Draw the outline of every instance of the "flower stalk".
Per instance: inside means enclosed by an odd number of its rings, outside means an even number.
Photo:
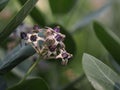
[[[21,79],[19,83],[21,83],[25,81],[26,79],[30,74],[38,63],[39,63],[41,59],[40,56],[41,58],[40,54],[39,57],[32,65],[32,67],[31,65],[29,69],[26,73],[25,76]]]

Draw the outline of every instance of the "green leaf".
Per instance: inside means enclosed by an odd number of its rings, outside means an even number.
[[[82,60],[83,68],[86,75],[88,79],[96,90],[120,90],[120,77],[110,68],[106,65],[96,58],[88,54],[84,54]]]
[[[96,11],[93,12],[89,14],[81,19],[79,19],[76,23],[75,21],[75,25],[74,23],[70,28],[71,32],[74,32],[80,29],[81,28],[85,27],[87,25],[92,21],[98,17],[100,17],[98,16],[111,6],[112,3],[111,2],[107,4],[102,7]]]
[[[35,50],[29,45],[27,46],[21,46],[23,47],[19,46],[17,47],[12,51],[11,52],[11,53],[6,56],[3,60],[3,61],[0,65],[0,74],[4,74],[11,70],[13,68],[20,63],[26,59],[34,54],[35,54]]]
[[[9,0],[0,0],[0,11],[2,11],[7,4]]]
[[[38,0],[28,0],[25,4],[13,19],[10,21],[9,22],[4,28],[0,34],[0,41],[3,41],[14,31],[19,24],[21,24],[21,23],[29,13],[34,7],[36,3]],[[0,42],[1,43],[3,42]]]
[[[44,16],[40,10],[36,7],[34,7],[32,11],[31,10],[30,15],[35,22],[40,26],[45,26],[46,25],[45,22],[46,24]],[[20,4],[22,5],[28,0],[19,0]]]
[[[94,22],[93,24],[93,28],[95,32],[96,35],[101,42],[108,51],[114,58],[120,65],[120,38],[115,35],[112,31],[106,29],[101,25],[97,22]]]
[[[7,84],[3,77],[1,75],[0,78],[0,90],[6,90],[7,86]]]
[[[26,80],[22,83],[18,84],[13,87],[8,89],[9,90],[49,90],[49,89],[46,83],[43,79],[39,78],[34,78]]]
[[[111,55],[108,55],[108,59],[110,64],[114,69],[117,73],[120,73],[120,65],[115,61]]]
[[[77,1],[78,0],[49,0],[50,5],[53,13],[58,14],[64,14],[70,11]]]

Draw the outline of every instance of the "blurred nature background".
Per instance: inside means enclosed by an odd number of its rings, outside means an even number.
[[[92,22],[96,20],[100,22],[104,25],[110,29],[119,37],[120,37],[120,7],[120,1],[118,0],[39,0],[36,6],[42,16],[41,15],[41,19],[36,12],[36,19],[40,19],[40,23],[35,22],[29,14],[26,18],[25,18],[23,22],[25,25],[32,26],[39,23],[40,27],[48,26],[55,23],[55,24],[63,26],[66,31],[70,33],[73,38],[74,42],[73,44],[72,40],[69,44],[69,47],[73,48],[75,50],[71,50],[71,51],[74,55],[72,59],[70,61],[67,66],[64,66],[60,65],[60,62],[48,61],[42,61],[37,65],[36,69],[32,72],[31,76],[39,76],[43,78],[47,83],[51,90],[61,90],[59,89],[68,90],[94,90],[93,86],[90,83],[84,74],[81,61],[82,61],[83,52],[84,53],[88,53],[96,57],[109,66],[114,69],[109,59],[110,55],[98,39],[93,31]],[[5,75],[5,79],[7,83],[7,86],[10,87],[17,83],[24,75],[33,61],[31,57],[26,60],[25,60]],[[0,31],[8,22],[8,21],[12,19],[20,9],[21,7],[20,1],[25,1],[23,0],[9,0],[8,4],[6,6],[0,13]],[[9,39],[4,42],[0,47],[0,58],[1,60],[15,47],[20,43],[19,39]]]

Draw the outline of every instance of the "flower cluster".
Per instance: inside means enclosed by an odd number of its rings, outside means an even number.
[[[65,49],[65,44],[63,42],[65,38],[65,35],[61,33],[60,32],[60,27],[58,26],[53,29],[49,27],[41,28],[40,29],[38,25],[34,25],[32,32],[30,33],[21,32],[20,34],[21,38],[22,39],[24,40],[26,44],[28,44],[32,45],[32,46],[36,51],[43,59],[49,59],[53,58],[56,59],[61,58],[62,60],[62,64],[65,65],[69,62],[68,61],[72,56],[72,54],[68,53]]]

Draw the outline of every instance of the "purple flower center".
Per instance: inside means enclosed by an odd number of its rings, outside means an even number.
[[[27,36],[28,35],[24,32],[21,32],[20,35],[21,39],[25,39]]]
[[[37,40],[37,36],[36,35],[32,35],[30,38],[31,41],[36,41]]]
[[[41,28],[37,25],[34,25],[33,29],[36,30],[40,29]]]
[[[60,32],[60,30],[59,26],[58,26],[54,28],[54,31],[59,32]]]
[[[62,53],[62,55],[63,59],[67,59],[68,58],[68,54],[66,53]]]
[[[57,34],[55,38],[56,38],[57,41],[61,41],[63,38],[61,35]]]
[[[56,45],[52,45],[54,46],[49,46],[49,50],[52,52],[55,51],[56,47]]]

